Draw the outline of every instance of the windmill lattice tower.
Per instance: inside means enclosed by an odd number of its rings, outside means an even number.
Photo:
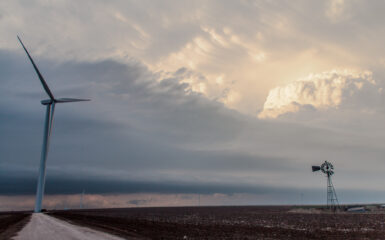
[[[312,166],[312,170],[313,172],[322,170],[320,171],[323,173],[327,176],[327,208],[335,210],[335,209],[339,208],[339,204],[336,192],[332,182],[331,176],[334,174],[334,167],[330,162],[326,161],[320,166]]]

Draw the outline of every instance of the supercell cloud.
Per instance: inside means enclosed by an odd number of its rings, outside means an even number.
[[[221,1],[93,1],[0,1],[0,184],[2,209],[27,209],[32,206],[41,147],[44,111],[39,101],[46,97],[34,72],[16,38],[20,34],[56,97],[90,97],[92,102],[61,105],[57,107],[47,169],[47,206],[62,208],[69,205],[76,206],[79,192],[85,191],[91,207],[195,204],[198,194],[208,204],[298,204],[302,195],[304,203],[322,203],[324,198],[324,178],[310,172],[310,166],[328,160],[334,163],[336,170],[334,183],[341,202],[381,202],[385,198],[384,175],[385,134],[383,130],[385,102],[383,91],[385,84],[385,36],[383,29],[385,3],[380,2],[352,1]]]

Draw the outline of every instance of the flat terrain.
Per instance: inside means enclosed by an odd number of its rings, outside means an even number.
[[[126,238],[151,239],[385,239],[385,214],[381,211],[374,211],[366,213],[330,213],[319,210],[303,210],[290,207],[247,207],[191,207],[145,208],[113,209],[57,211],[50,213],[51,215],[70,222],[111,233]]]
[[[21,230],[28,222],[30,217],[30,213],[18,212],[10,212],[8,213],[0,213],[0,240],[9,239],[17,234],[17,232]]]

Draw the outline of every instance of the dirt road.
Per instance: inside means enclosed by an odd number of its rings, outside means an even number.
[[[84,227],[77,226],[50,216],[40,213],[36,213],[32,215],[30,222],[18,233],[18,235],[13,239],[18,240],[39,240],[43,239],[48,240],[52,239],[59,240],[71,239],[92,240],[119,240],[123,239],[109,234],[94,230]]]

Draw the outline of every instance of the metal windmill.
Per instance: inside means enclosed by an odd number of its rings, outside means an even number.
[[[326,174],[327,178],[327,208],[332,209],[334,209],[339,208],[339,204],[336,192],[332,182],[331,177],[334,173],[334,167],[330,162],[326,161],[320,166],[312,166],[312,172],[320,171],[320,169],[322,173]]]

